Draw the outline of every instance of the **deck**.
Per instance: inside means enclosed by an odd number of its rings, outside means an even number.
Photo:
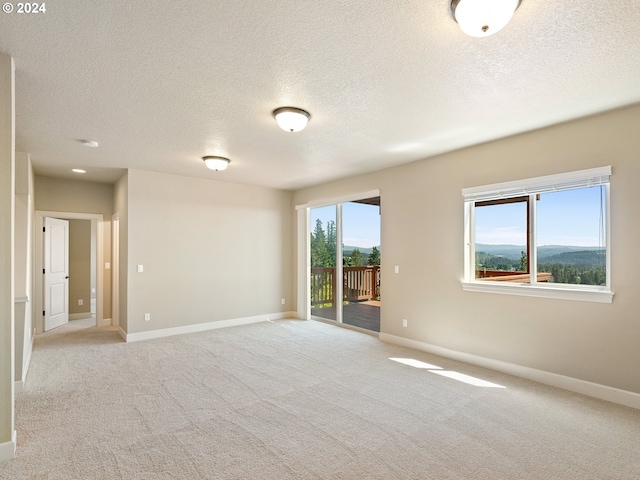
[[[380,301],[370,300],[369,301],[353,302],[343,305],[343,323],[349,325],[375,332],[380,332]],[[310,313],[314,316],[329,320],[336,321],[336,308],[326,307],[324,308],[312,308]]]

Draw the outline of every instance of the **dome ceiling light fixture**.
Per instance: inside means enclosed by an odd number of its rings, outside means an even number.
[[[516,9],[520,6],[521,0],[452,0],[451,5],[451,10],[454,18],[463,32],[470,36],[477,37],[485,37],[493,34],[499,31],[506,26],[511,19]]]
[[[202,159],[207,167],[212,170],[216,171],[220,171],[225,170],[228,166],[230,162],[228,158],[216,156],[203,156]]]
[[[97,141],[91,140],[86,140],[82,139],[84,140],[80,140],[80,142],[83,146],[91,148],[95,148],[99,147],[99,143]]]
[[[282,107],[274,110],[272,114],[278,124],[283,130],[294,133],[303,130],[306,126],[311,117],[310,113],[301,109],[293,107]]]

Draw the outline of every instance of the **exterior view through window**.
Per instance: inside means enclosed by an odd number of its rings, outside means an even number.
[[[376,332],[380,332],[380,196],[356,201],[310,209],[310,232],[309,245],[311,269],[310,273],[310,308],[313,316]]]
[[[534,195],[537,269],[537,282],[606,286],[605,186],[596,186]],[[527,241],[533,220],[528,213],[530,197],[519,197],[511,199],[481,202],[475,202],[475,247],[476,279],[525,283],[530,283],[531,266],[528,253],[531,247]]]

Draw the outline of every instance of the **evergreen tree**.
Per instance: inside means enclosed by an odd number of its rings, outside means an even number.
[[[355,248],[352,253],[351,256],[351,260],[352,266],[363,266],[363,260],[362,255],[358,248]]]
[[[368,265],[373,266],[380,265],[380,253],[377,247],[374,246],[371,253],[368,257]]]
[[[311,267],[324,267],[328,266],[329,260],[329,254],[327,248],[327,242],[321,219],[317,219],[315,228],[311,235],[310,247],[311,253]]]
[[[331,220],[327,222],[327,234],[326,239],[328,258],[328,262],[327,267],[336,267],[336,228],[335,221]]]
[[[521,250],[521,254],[519,266],[519,271],[525,272],[529,271],[527,269],[527,264],[528,262],[527,257],[527,253]]]

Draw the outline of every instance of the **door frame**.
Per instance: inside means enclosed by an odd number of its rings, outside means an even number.
[[[120,268],[119,264],[120,252],[119,242],[120,234],[120,214],[118,212],[112,215],[112,245],[111,272],[112,278],[111,283],[112,287],[111,296],[111,324],[115,326],[119,326],[119,306],[120,302],[119,295],[120,290],[119,285],[119,274]]]
[[[42,232],[45,217],[51,217],[69,220],[75,219],[91,221],[91,230],[96,239],[96,312],[96,326],[103,326],[103,280],[104,274],[103,251],[103,214],[97,214],[48,211],[36,210],[34,220],[35,249],[34,256],[34,305],[33,314],[36,333],[44,333],[44,317],[38,313],[43,311],[44,297],[44,275],[42,274],[44,258],[44,244]]]
[[[310,249],[309,240],[311,231],[310,218],[310,209],[315,208],[336,205],[343,203],[381,196],[380,190],[378,189],[336,197],[317,200],[295,206],[297,213],[297,266],[296,270],[297,276],[297,314],[298,318],[305,320],[311,319],[311,310],[309,302],[310,290]],[[341,233],[341,215],[336,219],[337,233]],[[341,325],[343,323],[335,322]]]

